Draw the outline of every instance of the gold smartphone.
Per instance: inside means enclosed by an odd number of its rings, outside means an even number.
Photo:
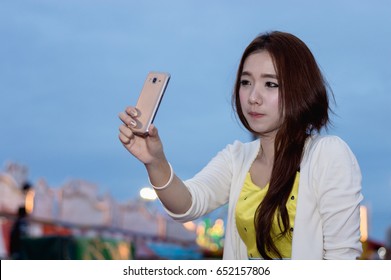
[[[131,129],[136,135],[147,136],[149,132],[149,127],[153,122],[167,86],[170,79],[170,74],[165,72],[149,72],[145,81],[137,102],[136,107],[138,115],[136,119],[137,125]]]

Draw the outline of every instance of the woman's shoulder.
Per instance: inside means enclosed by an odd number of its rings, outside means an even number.
[[[350,149],[347,143],[340,137],[336,135],[314,135],[309,138],[308,146],[312,147],[316,147],[320,149],[333,149],[338,147]]]
[[[245,142],[238,140],[236,140],[232,143],[227,145],[226,148],[228,150],[231,152],[236,153],[253,153],[254,151],[258,151],[260,146],[260,140],[258,139],[255,140],[250,142]]]
[[[347,142],[340,137],[336,135],[312,135],[308,140],[306,144],[306,150],[305,152],[307,157],[310,156],[319,156],[329,158],[333,158],[343,156],[354,157],[353,153]]]
[[[216,157],[223,157],[227,159],[230,159],[237,162],[238,161],[246,161],[246,159],[251,158],[252,158],[258,153],[260,145],[260,140],[256,140],[249,142],[244,142],[239,140],[235,140],[235,141],[227,145],[221,150],[217,153]]]

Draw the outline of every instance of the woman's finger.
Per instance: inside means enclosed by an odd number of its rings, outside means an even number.
[[[133,117],[137,117],[139,114],[138,115],[138,110],[134,107],[130,106],[126,108],[125,111],[129,116]]]
[[[125,136],[124,134],[120,133],[119,136],[119,138],[122,144],[123,143],[125,145],[126,145],[130,144],[131,140],[131,139]]]
[[[125,112],[121,112],[119,115],[120,120],[126,125],[132,127],[133,127],[137,126],[137,122],[126,113]]]
[[[129,127],[125,125],[121,125],[119,128],[120,131],[122,135],[126,136],[125,137],[130,139],[133,138],[134,135],[132,131]]]

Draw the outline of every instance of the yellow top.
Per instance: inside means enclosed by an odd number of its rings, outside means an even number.
[[[254,215],[259,204],[264,198],[270,185],[268,184],[262,189],[254,184],[252,181],[250,173],[248,172],[238,200],[235,213],[236,221],[236,225],[240,236],[246,245],[249,258],[261,258],[260,254],[257,249],[256,242],[254,220]],[[275,215],[272,227],[272,236],[275,240],[275,244],[283,258],[287,259],[291,258],[292,239],[296,209],[298,190],[300,172],[297,172],[293,188],[286,204],[290,222],[290,233],[282,237],[278,236],[281,232],[281,231],[278,225],[277,215]],[[271,253],[271,257],[278,258]]]

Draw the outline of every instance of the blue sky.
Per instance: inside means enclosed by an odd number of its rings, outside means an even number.
[[[43,177],[52,188],[59,187],[70,179],[82,179],[97,184],[101,193],[110,193],[116,200],[123,202],[135,198],[140,188],[148,184],[144,167],[128,154],[118,140],[119,114],[127,105],[135,104],[146,74],[151,70],[171,72],[172,77],[155,123],[159,129],[166,153],[177,174],[184,179],[189,178],[207,163],[220,150],[235,140],[250,141],[248,133],[240,127],[232,112],[230,100],[237,65],[244,48],[259,33],[271,30],[288,31],[300,37],[311,49],[334,92],[336,100],[334,126],[328,133],[339,135],[346,141],[358,158],[363,174],[364,205],[368,205],[371,217],[370,237],[384,241],[386,227],[391,225],[391,96],[390,92],[391,84],[391,5],[389,1],[342,1],[338,0],[320,1],[303,0],[293,1],[208,1],[204,0],[192,1],[71,0],[63,1],[35,0],[2,0],[0,11],[0,132],[0,165],[12,161],[29,166],[29,179],[33,182]]]

